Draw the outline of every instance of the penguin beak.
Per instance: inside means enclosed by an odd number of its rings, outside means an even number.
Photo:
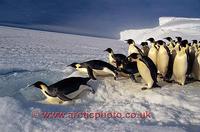
[[[42,89],[43,88],[37,87],[33,84],[30,85],[26,86],[29,87],[30,87]]]
[[[34,85],[32,83],[31,85],[27,85],[27,87],[33,87]]]
[[[73,64],[68,65],[66,66],[69,67],[75,68],[77,67]]]

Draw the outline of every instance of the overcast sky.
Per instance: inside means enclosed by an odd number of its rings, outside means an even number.
[[[158,18],[161,16],[193,17],[200,17],[200,0],[0,0],[0,23],[15,24],[31,27],[37,25],[50,25],[53,27],[49,30],[53,30],[57,29],[53,26],[60,26],[63,28],[56,28],[63,32],[81,34],[96,36],[102,36],[113,38],[119,38],[119,31],[127,29],[135,29],[147,27],[153,27],[158,25]]]

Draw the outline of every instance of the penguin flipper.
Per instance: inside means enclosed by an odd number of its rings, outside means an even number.
[[[141,90],[147,90],[149,88],[145,87],[142,87]]]
[[[62,100],[65,101],[72,101],[72,99],[67,97],[66,96],[62,94],[58,94],[57,97]]]
[[[96,80],[95,76],[94,78],[93,70],[88,66],[87,65],[87,69],[89,77],[93,79],[94,80]]]

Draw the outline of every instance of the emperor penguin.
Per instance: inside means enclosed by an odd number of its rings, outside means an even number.
[[[149,51],[150,49],[148,45],[148,42],[143,42],[141,43],[142,49],[142,53],[143,51],[144,56],[148,56]]]
[[[189,52],[193,52],[197,53],[198,51],[198,41],[196,40],[192,40],[192,42],[191,51]]]
[[[180,46],[180,44],[182,40],[182,38],[180,37],[174,37],[178,40],[175,42],[176,44],[174,48],[175,51],[178,51]]]
[[[156,45],[156,40],[155,42],[154,38],[150,38],[146,40],[151,42],[151,47],[149,51],[148,56],[153,62],[156,66],[157,65],[157,61],[158,47]]]
[[[195,57],[192,69],[192,77],[196,80],[200,80],[200,50],[196,51]]]
[[[173,71],[173,75],[174,79],[177,83],[181,85],[185,85],[186,75],[188,68],[188,56],[186,52],[186,44],[185,42],[187,41],[183,41],[181,42],[181,46],[179,46],[179,48],[176,53],[175,60],[174,58]]]
[[[180,46],[184,48],[185,48],[186,53],[187,57],[188,64],[187,69],[187,73],[186,74],[189,79],[191,76],[192,69],[195,56],[194,57],[195,53],[191,52],[190,47],[188,43],[188,40],[182,40]]]
[[[53,104],[61,104],[66,101],[69,101],[81,98],[83,96],[88,92],[92,92],[94,94],[95,92],[93,88],[86,83],[90,80],[90,78],[74,77],[70,77],[57,82],[53,84],[48,86],[48,85],[43,82],[39,81],[38,81],[31,85],[29,87],[33,86],[40,89],[43,94],[45,95],[46,99],[47,102]]]
[[[110,48],[105,49],[107,50],[103,50],[106,51],[110,54],[108,55],[109,63],[118,68],[122,68],[122,66],[126,58],[126,56],[122,54],[114,54],[113,50]]]
[[[194,61],[196,57],[197,52],[198,54],[198,49],[197,42],[199,41],[195,40],[192,40],[192,43],[190,47],[189,45],[189,62],[190,66],[189,64],[188,74],[191,74],[192,72]]]
[[[175,42],[181,43],[182,39],[182,37],[174,37],[178,40]]]
[[[159,40],[156,42],[159,46],[159,48],[157,56],[157,67],[161,75],[163,76],[164,80],[170,80],[172,75],[172,65],[171,67],[169,66],[173,64],[171,64],[171,57],[169,48],[167,47],[164,41],[160,40]],[[168,75],[166,74],[169,73]]]
[[[197,45],[198,45],[198,48],[200,48],[200,40]]]
[[[131,53],[136,53],[143,54],[140,48],[136,46],[135,41],[133,39],[129,39],[124,41],[128,41],[127,42],[129,45],[128,51],[128,55],[133,54]]]
[[[133,81],[137,82],[135,78],[135,74],[139,73],[138,72],[137,64],[136,61],[132,62],[128,61],[126,61],[123,66],[123,68],[119,71],[121,72],[129,75],[130,79]]]
[[[129,60],[136,61],[138,70],[141,76],[147,85],[148,86],[141,89],[144,90],[148,88],[159,87],[161,86],[157,85],[157,69],[155,65],[151,59],[149,57],[145,56],[141,56],[140,54],[136,53],[132,53],[128,58]]]
[[[169,40],[167,41],[169,42],[167,46],[169,49],[171,53],[175,46],[175,42],[171,37],[167,37],[163,39]]]
[[[99,76],[104,76],[113,75],[115,81],[118,76],[118,69],[112,65],[108,63],[101,60],[89,60],[91,61],[87,61],[82,63],[73,63],[67,66],[70,66],[74,68],[80,72],[83,73],[87,73],[93,80],[97,80],[96,79],[94,75]]]

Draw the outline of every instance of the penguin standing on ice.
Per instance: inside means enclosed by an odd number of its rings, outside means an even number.
[[[200,50],[197,50],[195,54],[195,57],[192,69],[192,77],[196,80],[200,80]]]
[[[149,51],[150,49],[148,45],[148,42],[143,42],[141,43],[142,49],[142,53],[143,51],[144,56],[148,56]]]
[[[40,81],[38,81],[28,87],[33,86],[40,89],[42,92],[46,97],[46,101],[49,103],[56,104],[60,104],[66,101],[69,101],[80,98],[87,92],[92,92],[93,94],[95,93],[94,89],[87,84],[87,82],[91,79],[89,78],[75,77],[71,77],[57,82],[53,84],[48,86],[48,85]]]
[[[128,55],[133,54],[131,53],[136,53],[143,54],[140,48],[136,46],[135,41],[131,39],[126,40],[124,41],[128,41],[127,42],[129,45],[128,51]]]
[[[160,40],[159,40],[156,42],[159,46],[159,48],[157,56],[157,67],[161,75],[163,76],[164,80],[170,80],[172,75],[172,67],[174,67],[169,65],[172,65],[170,51],[166,45],[164,41]]]
[[[110,48],[105,49],[107,50],[103,50],[106,51],[110,54],[108,56],[109,62],[110,64],[117,67],[118,68],[122,68],[122,66],[126,59],[126,56],[122,54],[114,54],[113,50]]]
[[[182,46],[179,46],[179,48],[176,53],[175,60],[174,58],[173,71],[173,75],[174,79],[177,83],[181,85],[185,85],[186,75],[188,68],[188,56],[186,52],[186,41],[183,41],[179,44]]]
[[[197,44],[197,40],[192,40],[192,45],[189,46],[189,50],[186,51],[188,51],[187,55],[188,53],[188,62],[189,60],[188,65],[189,63],[188,67],[187,76],[189,77],[193,76],[192,75],[191,76],[194,62],[196,55],[196,54],[198,51]]]
[[[98,75],[102,76],[113,75],[115,81],[118,76],[118,69],[112,65],[108,63],[101,60],[89,60],[91,61],[87,61],[82,63],[73,63],[68,66],[70,66],[74,68],[80,72],[85,73],[86,73],[94,80],[96,80],[96,77],[95,79],[94,75]]]
[[[157,61],[158,47],[156,45],[156,40],[155,42],[154,38],[150,38],[146,40],[151,42],[151,47],[149,51],[148,56],[153,62],[156,66],[157,65]]]
[[[157,85],[157,69],[155,65],[151,59],[149,57],[145,56],[141,56],[141,55],[137,53],[133,53],[127,58],[132,61],[136,61],[137,63],[137,67],[140,74],[143,79],[147,85],[148,86],[141,89],[144,90],[148,88],[157,87],[161,87]]]

